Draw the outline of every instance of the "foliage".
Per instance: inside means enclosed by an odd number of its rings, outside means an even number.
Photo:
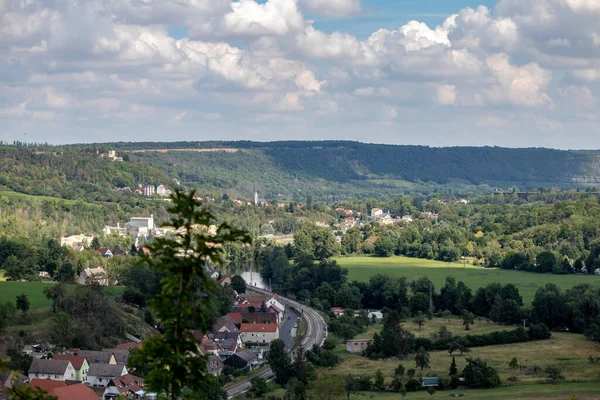
[[[275,381],[281,385],[285,385],[291,376],[291,361],[289,356],[285,349],[285,345],[283,341],[279,339],[271,341],[267,358],[267,360],[276,377]]]
[[[474,314],[466,310],[464,310],[462,314],[463,325],[465,326],[465,330],[470,330],[470,326],[475,323]]]
[[[25,293],[22,294],[17,296],[16,299],[16,308],[24,314],[26,314],[30,309],[30,303],[28,297],[29,296]]]
[[[331,374],[320,374],[315,381],[312,382],[311,387],[314,394],[318,400],[333,400],[345,394],[345,384],[344,380],[337,375]]]
[[[175,238],[156,238],[148,247],[152,256],[144,255],[141,259],[152,268],[162,272],[166,275],[161,280],[162,290],[151,302],[152,309],[157,319],[165,329],[163,335],[150,337],[136,356],[150,365],[146,380],[149,390],[164,393],[172,399],[178,398],[184,386],[202,397],[200,390],[209,377],[204,372],[206,368],[206,358],[199,354],[197,341],[192,334],[193,329],[204,331],[208,328],[208,320],[205,310],[210,307],[210,294],[214,293],[214,283],[207,275],[205,269],[206,262],[219,263],[223,251],[221,245],[233,241],[250,242],[248,235],[225,224],[221,224],[214,235],[196,230],[197,226],[208,227],[214,223],[214,217],[207,211],[201,208],[201,203],[195,199],[195,192],[187,194],[176,191],[172,198],[172,205],[168,210],[175,215],[169,223],[176,229],[182,229]]]
[[[249,393],[255,397],[260,397],[265,394],[268,390],[267,381],[263,378],[259,376],[254,376],[251,380],[251,386],[249,392]]]
[[[466,358],[467,364],[463,371],[463,375],[468,386],[475,388],[492,388],[500,386],[500,379],[496,370],[490,366],[488,366],[486,362],[478,358],[474,359]]]
[[[52,300],[53,313],[56,313],[57,306],[60,302],[64,300],[66,294],[66,290],[64,286],[65,285],[59,284],[46,287],[43,291],[45,296],[50,300]]]
[[[421,372],[424,368],[429,368],[429,354],[425,349],[425,348],[421,346],[417,351],[415,355],[415,360],[416,368],[421,368]]]
[[[564,379],[564,377],[560,368],[553,366],[547,366],[544,371],[548,377],[549,378],[554,381],[559,381]]]
[[[231,286],[237,293],[242,294],[246,292],[246,283],[244,279],[239,275],[236,275],[231,278]]]

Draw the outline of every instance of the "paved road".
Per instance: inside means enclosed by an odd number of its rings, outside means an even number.
[[[297,318],[301,315],[290,307],[286,307],[285,314],[283,322],[279,328],[280,334],[280,339],[286,344],[285,349],[289,352],[293,347],[295,343],[295,337],[292,336],[292,331],[294,327],[297,322]]]
[[[304,349],[311,349],[315,344],[321,347],[327,335],[327,331],[326,324],[322,317],[313,309],[293,300],[280,296],[280,299],[286,307],[286,313],[290,306],[301,313],[304,326],[304,330],[305,334],[301,342]],[[250,388],[250,379],[245,380],[225,387],[229,399],[245,392]],[[269,380],[276,378],[270,368],[266,368],[257,375]],[[248,289],[266,295],[272,294],[265,290],[260,289],[248,285]],[[293,347],[288,350],[293,352]]]

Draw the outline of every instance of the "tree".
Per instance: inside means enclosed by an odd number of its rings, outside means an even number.
[[[267,359],[270,366],[276,377],[276,382],[282,385],[286,384],[291,374],[291,362],[288,354],[285,350],[285,345],[283,341],[279,339],[276,339],[271,342]]]
[[[519,363],[517,358],[515,357],[513,357],[513,358],[508,364],[509,367],[513,369],[515,369],[519,367]]]
[[[453,315],[451,311],[447,310],[446,309],[443,313],[443,317],[447,320],[450,325],[452,320]]]
[[[33,359],[30,355],[24,354],[18,349],[11,348],[7,352],[8,357],[10,357],[10,360],[8,364],[9,368],[14,371],[18,371],[26,375],[28,374],[29,366],[30,368]]]
[[[558,367],[550,366],[548,366],[544,371],[548,377],[549,378],[553,381],[556,382],[564,379],[564,375],[563,377],[562,372]]]
[[[427,388],[427,391],[430,396],[430,397],[434,395],[436,391],[436,388],[432,386],[431,386]]]
[[[418,311],[416,317],[415,315],[414,322],[419,325],[419,329],[420,331],[425,321],[425,316],[422,311]]]
[[[97,236],[95,236],[92,240],[90,246],[93,250],[98,250],[100,247],[100,242]]]
[[[494,388],[500,386],[500,379],[496,370],[493,368],[487,365],[487,363],[478,358],[476,359],[467,358],[467,364],[463,371],[463,375],[467,384],[468,385],[475,388]]]
[[[164,273],[161,292],[151,301],[152,311],[164,330],[162,335],[152,336],[144,341],[144,345],[136,354],[139,360],[149,365],[149,371],[145,380],[149,390],[164,394],[172,400],[180,396],[184,387],[200,398],[206,398],[202,391],[207,381],[212,380],[211,375],[206,373],[207,359],[199,353],[199,345],[191,330],[207,331],[209,326],[209,317],[206,310],[211,308],[212,296],[215,291],[215,283],[206,273],[205,265],[208,261],[217,264],[222,263],[223,246],[230,242],[250,243],[251,240],[247,233],[233,228],[225,222],[217,226],[216,233],[211,233],[210,226],[216,224],[214,216],[203,208],[201,202],[195,199],[195,190],[185,194],[177,190],[171,197],[172,202],[168,210],[173,216],[169,224],[179,233],[172,236],[157,238],[147,245],[152,256],[145,254],[140,257],[140,262],[146,263],[151,269],[155,269]]]
[[[263,378],[259,376],[254,376],[251,380],[251,387],[249,391],[254,397],[260,397],[265,394],[268,390],[267,381]]]
[[[429,368],[429,354],[422,345],[416,353],[415,357],[415,361],[416,367],[421,369],[421,371],[425,368]]]
[[[473,313],[470,312],[466,310],[463,310],[462,314],[463,324],[465,326],[465,330],[470,330],[470,326],[474,324],[475,322]]]
[[[395,375],[402,378],[404,376],[405,372],[405,367],[401,364],[399,364],[395,369]]]
[[[375,374],[374,382],[374,386],[377,391],[383,391],[385,388],[385,379],[383,374],[381,370],[378,369]]]
[[[47,299],[52,300],[53,308],[53,313],[56,313],[56,309],[58,304],[65,298],[66,292],[64,285],[60,283],[55,285],[45,287],[43,292]]]
[[[24,314],[26,314],[30,309],[30,302],[26,293],[17,296],[16,299],[16,308]]]
[[[376,256],[383,257],[389,257],[394,254],[394,252],[396,245],[394,241],[390,236],[385,235],[377,238],[374,243],[374,251]]]
[[[241,294],[246,292],[246,283],[244,279],[239,275],[236,275],[231,278],[231,286],[236,292]]]
[[[75,273],[73,266],[70,262],[66,262],[62,263],[55,275],[56,280],[60,282],[69,283],[73,282]]]
[[[455,359],[453,356],[451,364],[449,368],[449,374],[450,376],[454,376],[458,374],[458,371]]]
[[[11,320],[13,319],[17,311],[14,303],[10,302],[5,302],[4,304],[0,303],[0,330],[6,328]]]

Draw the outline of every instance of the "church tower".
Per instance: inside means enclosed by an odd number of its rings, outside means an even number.
[[[254,189],[252,201],[252,204],[256,206],[259,202],[258,194],[256,184],[254,184]]]

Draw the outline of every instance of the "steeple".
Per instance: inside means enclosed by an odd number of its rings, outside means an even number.
[[[252,204],[256,206],[256,204],[257,206],[259,201],[258,194],[256,184],[255,182],[254,187],[254,189],[252,201]]]

